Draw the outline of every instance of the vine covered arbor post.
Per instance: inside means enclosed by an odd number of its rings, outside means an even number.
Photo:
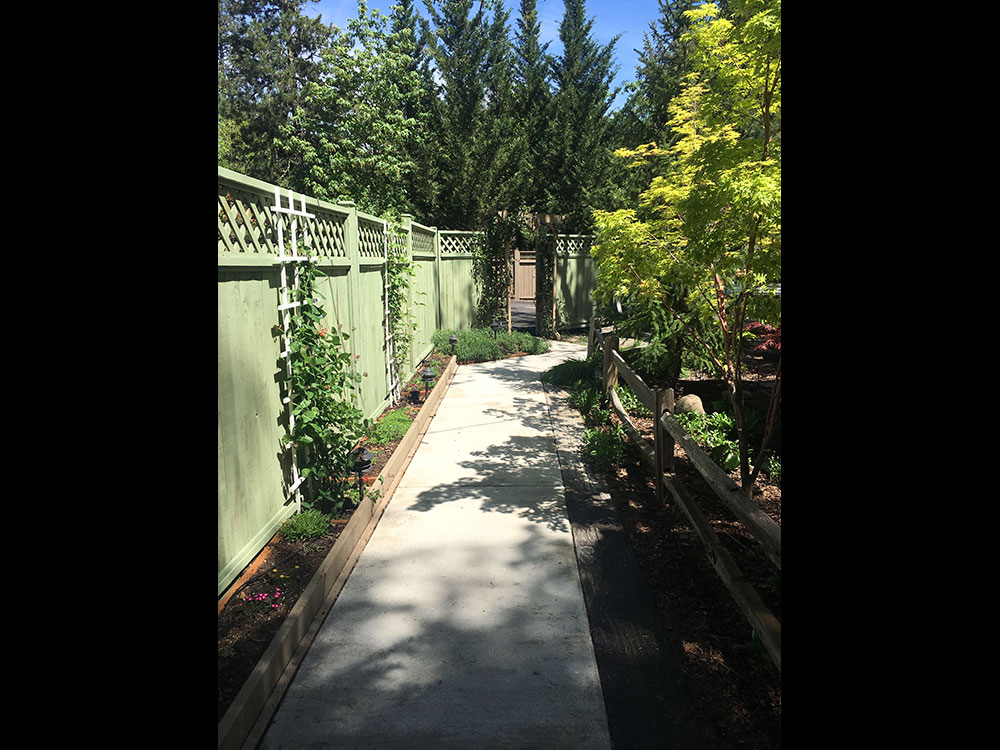
[[[535,278],[536,288],[535,311],[537,335],[559,339],[557,306],[558,272],[557,254],[558,230],[564,219],[563,215],[537,212],[531,215],[530,224],[536,238],[536,262],[538,271]]]

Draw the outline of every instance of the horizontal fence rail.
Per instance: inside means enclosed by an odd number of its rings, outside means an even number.
[[[742,523],[777,570],[781,570],[781,527],[750,500],[724,470],[712,461],[672,416],[674,411],[674,390],[651,388],[629,367],[618,350],[619,340],[613,329],[600,327],[598,318],[592,318],[588,334],[588,358],[598,350],[602,352],[602,391],[621,422],[629,441],[653,470],[657,498],[663,501],[666,490],[689,519],[704,544],[711,564],[760,639],[773,663],[781,670],[781,624],[764,603],[755,589],[745,579],[736,562],[673,470],[674,441],[682,447],[689,460],[717,496]],[[633,423],[615,391],[619,376],[625,381],[636,397],[653,415],[653,444],[646,440]]]

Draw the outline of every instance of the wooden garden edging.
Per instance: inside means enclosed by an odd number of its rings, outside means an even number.
[[[744,525],[776,568],[781,570],[781,543],[780,526],[745,495],[737,484],[709,458],[673,417],[674,399],[673,389],[651,389],[627,364],[618,352],[618,335],[600,327],[598,319],[593,317],[588,335],[588,357],[599,348],[603,351],[602,390],[622,424],[627,437],[654,471],[654,481],[658,499],[663,499],[664,490],[668,491],[689,519],[705,546],[712,565],[757,634],[776,667],[781,670],[781,624],[763,602],[753,587],[747,582],[735,561],[673,471],[673,449],[675,439],[709,486]],[[652,445],[644,439],[631,421],[614,389],[620,374],[638,399],[654,414],[654,439]]]
[[[457,368],[457,360],[453,355],[444,371],[370,491],[381,490],[381,494],[373,500],[366,497],[356,509],[320,567],[300,597],[249,677],[218,725],[218,750],[239,750],[252,734],[261,736],[320,625],[342,589],[351,571],[373,532],[452,381]]]

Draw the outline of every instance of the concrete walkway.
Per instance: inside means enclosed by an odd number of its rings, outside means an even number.
[[[387,750],[501,748],[610,749],[609,729],[566,508],[565,492],[540,373],[568,357],[584,358],[585,347],[554,341],[550,353],[460,367],[430,427],[341,594],[317,634],[259,746],[266,749],[314,747]]]

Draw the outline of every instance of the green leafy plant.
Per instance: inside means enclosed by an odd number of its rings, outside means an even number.
[[[624,435],[621,425],[615,425],[612,429],[602,428],[586,429],[584,437],[584,449],[596,469],[603,472],[609,472],[622,463],[624,456]]]
[[[781,462],[780,457],[775,454],[771,454],[768,458],[765,467],[765,472],[772,482],[779,487],[781,486]]]
[[[292,541],[303,541],[320,537],[324,535],[330,531],[330,516],[316,509],[307,509],[295,515],[284,522],[280,528],[280,533],[283,538]]]
[[[616,387],[616,392],[622,405],[628,413],[634,416],[645,417],[653,416],[651,410],[645,406],[628,386],[620,382]]]
[[[388,321],[389,330],[392,336],[394,357],[394,376],[397,382],[401,379],[404,369],[408,362],[417,325],[410,306],[410,293],[412,282],[416,272],[412,260],[408,257],[404,247],[390,244],[390,251],[385,268]],[[403,230],[393,222],[390,235],[398,238]],[[413,304],[423,304],[417,301]]]
[[[286,439],[300,451],[301,475],[308,479],[309,496],[303,502],[306,509],[315,505],[325,512],[341,512],[344,502],[345,477],[349,476],[354,463],[353,449],[369,423],[354,403],[361,379],[352,366],[352,357],[343,347],[349,335],[327,326],[316,283],[317,274],[323,274],[312,262],[300,263],[297,300],[301,305],[291,327],[290,348],[291,374],[286,385],[291,396],[294,428]]]
[[[377,422],[368,429],[368,442],[373,445],[386,445],[402,438],[414,420],[402,409],[397,409],[387,413]]]
[[[585,360],[570,359],[563,361],[541,374],[541,382],[552,385],[572,387],[595,380],[595,369],[599,367],[600,357],[599,353]]]
[[[736,430],[733,418],[724,412],[712,412],[707,414],[691,413],[683,413],[675,415],[675,419],[694,440],[703,448],[720,467],[728,472],[740,467],[739,444],[732,436]]]

